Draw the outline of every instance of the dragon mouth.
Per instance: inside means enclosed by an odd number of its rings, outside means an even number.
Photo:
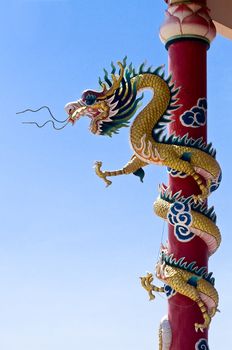
[[[73,102],[69,102],[69,103],[65,105],[65,110],[68,115],[68,121],[72,124],[73,124],[82,117],[86,116],[90,118],[91,122],[90,123],[89,130],[94,134],[101,135],[102,133],[102,123],[111,121],[111,116],[115,114],[108,115],[110,114],[110,109],[108,105],[103,101],[97,102],[91,105],[86,104],[81,98],[80,100]]]
[[[101,129],[102,119],[101,117],[102,113],[100,110],[91,108],[92,107],[81,107],[77,109],[74,112],[69,115],[69,120],[74,126],[74,123],[80,119],[82,117],[89,117],[91,121],[89,126],[89,130],[94,134],[96,134],[100,135],[101,133]]]
[[[65,110],[68,115],[68,120],[73,124],[82,117],[86,116],[92,119],[93,120],[99,116],[100,112],[97,108],[92,108],[91,106],[87,106],[81,99],[79,100],[74,102],[70,102],[65,105]]]
[[[73,124],[82,117],[84,117],[85,116],[90,118],[91,120],[91,125],[94,121],[94,119],[96,119],[100,113],[101,112],[97,110],[90,107],[82,106],[73,111],[69,114],[69,121]]]

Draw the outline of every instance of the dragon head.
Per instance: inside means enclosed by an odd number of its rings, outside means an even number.
[[[49,107],[45,105],[36,110],[28,109],[18,112],[17,114],[25,113],[29,111],[33,112],[37,112],[43,109],[47,109],[51,117],[41,125],[34,121],[27,121],[22,123],[27,124],[35,124],[37,127],[42,128],[50,122],[55,130],[60,130],[64,128],[69,124],[73,124],[83,116],[88,116],[91,120],[90,127],[90,131],[95,134],[112,136],[113,133],[117,133],[120,128],[125,126],[129,126],[129,121],[134,115],[141,104],[139,102],[143,99],[143,94],[137,98],[137,83],[144,64],[141,65],[138,73],[137,74],[131,64],[127,66],[126,61],[127,57],[125,57],[122,62],[118,62],[119,70],[117,75],[116,72],[116,68],[112,62],[111,65],[111,77],[105,69],[104,82],[99,78],[99,83],[102,91],[86,90],[82,93],[82,98],[76,101],[67,103],[64,108],[68,116],[67,116],[65,120],[60,120],[54,117]]]
[[[76,101],[67,103],[65,106],[65,110],[69,117],[69,121],[73,124],[79,119],[83,116],[87,116],[91,119],[90,128],[91,132],[95,134],[101,134],[101,126],[102,122],[108,120],[110,113],[110,107],[106,100],[100,100],[101,93],[91,90],[87,90],[83,92],[81,99]]]
[[[139,102],[143,96],[136,98],[137,94],[136,86],[137,80],[133,73],[132,67],[126,68],[126,59],[124,59],[122,63],[118,61],[119,71],[118,75],[115,74],[116,68],[112,62],[111,80],[106,69],[103,83],[99,78],[99,83],[103,91],[85,90],[82,94],[82,98],[76,101],[67,103],[65,106],[65,110],[68,115],[68,120],[73,124],[83,116],[87,116],[91,119],[90,126],[90,131],[95,134],[112,136],[112,133],[117,133],[119,128],[124,126],[128,126],[128,121],[135,113],[139,106]]]

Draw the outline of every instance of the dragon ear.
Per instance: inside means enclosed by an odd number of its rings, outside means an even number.
[[[118,79],[115,74],[111,74],[112,80],[112,85],[107,91],[106,85],[103,83],[101,83],[102,89],[101,96],[98,97],[98,100],[104,99],[109,96],[113,95],[113,94],[120,86],[120,84],[123,78],[124,74],[124,67],[121,62],[117,62],[118,65],[120,69],[120,73]]]

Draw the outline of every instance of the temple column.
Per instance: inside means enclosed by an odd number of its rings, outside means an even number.
[[[175,113],[174,122],[170,124],[169,133],[178,136],[183,136],[187,134],[194,139],[202,138],[202,142],[207,142],[207,122],[206,118],[207,110],[207,50],[209,49],[210,43],[216,35],[216,31],[206,6],[206,0],[192,2],[188,1],[167,0],[168,8],[165,14],[165,21],[160,30],[160,37],[165,46],[168,51],[169,65],[169,71],[172,75],[172,79],[176,87],[181,88],[178,95],[180,107]],[[177,293],[168,300],[168,316],[172,331],[172,344],[170,350],[191,350],[200,349],[202,338],[207,343],[208,336],[207,329],[202,332],[195,332],[194,322],[203,323],[202,314],[197,304],[190,299]],[[168,224],[168,253],[173,254],[176,259],[183,257],[189,263],[195,261],[197,266],[201,267],[205,266],[208,267],[208,250],[207,246],[203,240],[193,234],[178,236],[174,231],[174,225]],[[193,194],[199,194],[199,189],[195,181],[191,178],[182,173],[179,173],[169,170],[169,185],[172,192],[174,193],[181,190],[183,195],[187,197]]]

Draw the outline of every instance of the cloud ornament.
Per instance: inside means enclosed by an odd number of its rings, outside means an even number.
[[[199,98],[197,102],[197,106],[194,106],[189,110],[183,113],[180,117],[181,124],[186,127],[188,127],[197,128],[205,125],[206,123],[207,99],[206,101],[206,98]]]
[[[189,203],[184,203],[176,201],[170,207],[167,216],[168,223],[174,226],[174,233],[177,239],[182,242],[188,242],[193,239],[195,235],[190,229],[192,222],[191,208]]]
[[[176,294],[176,291],[170,286],[166,284],[164,286],[164,291],[166,295],[167,299],[169,299]]]
[[[207,340],[203,338],[202,338],[196,343],[195,348],[195,350],[209,350],[209,348]]]

